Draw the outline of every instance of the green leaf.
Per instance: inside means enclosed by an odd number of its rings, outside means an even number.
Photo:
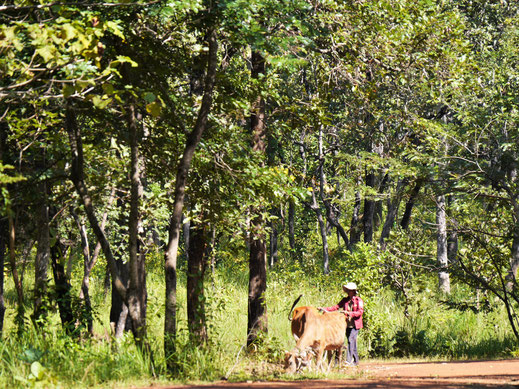
[[[92,99],[92,102],[96,108],[102,109],[106,108],[106,107],[112,100],[111,98],[103,99],[103,98],[98,96],[94,96]]]
[[[162,108],[160,103],[156,101],[155,102],[147,104],[146,107],[146,111],[152,115],[152,116],[156,117],[160,115]]]
[[[146,92],[143,97],[145,101],[149,103],[153,103],[156,99],[156,95],[150,92]]]
[[[71,84],[66,84],[63,89],[63,94],[65,98],[69,97],[75,93],[76,92],[75,87]]]
[[[45,369],[39,362],[33,362],[31,365],[31,372],[35,378],[39,381],[43,379],[44,375]]]
[[[36,51],[35,52],[43,58],[45,62],[49,62],[54,58],[56,53],[56,49],[53,46],[47,45],[36,49]]]

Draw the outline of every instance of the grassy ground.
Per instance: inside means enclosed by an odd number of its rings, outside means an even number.
[[[71,339],[62,332],[57,312],[52,312],[43,332],[36,332],[28,320],[22,337],[16,337],[14,295],[11,283],[7,282],[7,310],[3,339],[0,345],[0,387],[92,387],[135,386],[169,382],[205,382],[226,377],[231,380],[244,380],[254,377],[286,379],[280,364],[286,350],[290,350],[294,345],[287,316],[292,303],[299,294],[304,294],[299,305],[334,305],[342,296],[340,288],[342,276],[308,276],[308,271],[285,269],[269,273],[267,300],[269,332],[263,343],[252,350],[245,350],[247,319],[247,295],[248,273],[245,264],[237,262],[217,271],[206,284],[210,344],[206,348],[194,347],[187,340],[184,279],[180,278],[178,294],[179,306],[178,373],[172,377],[164,372],[164,357],[162,349],[164,286],[161,271],[150,271],[148,275],[148,334],[153,353],[154,364],[136,349],[130,333],[120,340],[111,339],[108,320],[110,297],[103,294],[102,275],[92,278],[93,303],[97,312],[93,338]],[[438,299],[433,292],[423,289],[416,293],[409,310],[409,317],[404,316],[401,303],[389,289],[381,289],[369,296],[362,295],[366,302],[366,320],[369,327],[360,332],[359,345],[362,360],[396,358],[412,358],[422,360],[501,357],[516,355],[518,348],[509,329],[505,313],[497,304],[491,310],[478,312],[451,310],[437,303]],[[452,299],[467,298],[470,293],[454,286]],[[321,375],[309,372],[298,378],[315,378]]]

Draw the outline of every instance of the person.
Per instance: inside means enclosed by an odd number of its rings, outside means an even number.
[[[319,310],[330,312],[342,309],[347,317],[347,325],[346,334],[348,345],[346,363],[349,366],[357,366],[359,362],[359,358],[357,348],[357,337],[359,330],[363,328],[363,322],[362,318],[364,310],[364,302],[357,294],[357,285],[353,282],[349,282],[342,286],[344,292],[347,293],[347,297],[345,297],[336,305],[328,307],[319,307]]]

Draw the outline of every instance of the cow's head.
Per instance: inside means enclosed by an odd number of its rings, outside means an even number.
[[[293,374],[301,370],[306,367],[311,363],[311,359],[314,354],[312,350],[305,350],[300,352],[296,349],[291,352],[285,352],[284,366],[286,373]]]

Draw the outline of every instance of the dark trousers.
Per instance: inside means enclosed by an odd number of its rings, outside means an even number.
[[[355,364],[355,365],[359,363],[359,358],[357,350],[357,339],[358,331],[360,330],[353,328],[347,328],[346,334],[347,338],[348,345],[347,350],[347,356],[346,360],[350,363]]]

